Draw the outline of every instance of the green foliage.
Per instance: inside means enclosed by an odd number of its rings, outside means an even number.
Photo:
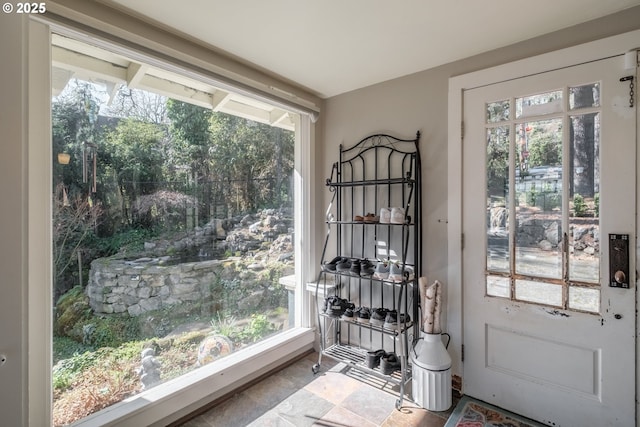
[[[529,156],[529,163],[530,167],[541,166],[556,166],[561,165],[562,158],[561,129],[547,129],[550,125],[545,126],[538,126],[534,127],[529,136],[528,144]]]
[[[90,243],[96,248],[97,256],[102,257],[112,256],[122,250],[132,252],[136,252],[143,249],[144,242],[157,235],[158,231],[138,228],[128,228],[109,236],[101,237],[94,237]]]
[[[243,341],[252,342],[256,342],[267,335],[275,331],[275,327],[267,318],[265,314],[252,314],[249,324],[243,328],[238,337]]]
[[[91,331],[84,334],[84,341],[88,344],[96,348],[107,347],[117,347],[130,341],[134,341],[140,338],[140,330],[138,321],[135,317],[131,317],[127,315],[110,315],[112,316],[98,317],[92,319],[91,323],[84,324],[92,327],[84,329]]]
[[[97,350],[85,351],[81,353],[77,352],[67,358],[59,360],[54,366],[52,371],[53,387],[55,391],[61,391],[66,389],[86,371],[97,366],[103,366],[108,365],[112,362],[125,361],[135,361],[139,360],[142,347],[140,341],[133,341],[122,344],[116,348],[102,348]]]
[[[64,359],[68,359],[75,355],[81,354],[93,350],[93,347],[80,343],[73,339],[68,337],[64,337],[56,336],[53,340],[53,361],[54,365],[59,361]]]
[[[293,171],[293,158],[294,144],[293,133],[222,113],[216,113],[211,117],[212,153],[212,177],[216,182],[227,183],[220,190],[230,212],[251,212],[263,207],[280,207],[284,201],[291,198],[290,189],[287,182]]]
[[[526,199],[526,203],[530,206],[535,206],[536,204],[539,193],[536,189],[535,185],[533,185],[527,193]]]
[[[221,335],[228,337],[235,337],[239,331],[239,329],[236,323],[236,318],[233,316],[221,316],[220,312],[217,312],[216,317],[210,321],[211,325],[214,332]]]
[[[491,134],[487,142],[487,183],[489,194],[493,196],[504,196],[508,179],[508,164],[509,146],[508,131],[502,128],[496,128],[491,130]]]
[[[82,325],[92,318],[92,313],[82,286],[76,286],[59,298],[56,307],[56,316],[54,320],[53,329],[54,335],[62,337],[66,336],[82,343]]]
[[[587,205],[584,200],[583,196],[579,195],[581,194],[576,193],[574,196],[573,201],[573,207],[574,215],[577,217],[582,217],[586,216],[587,210]]]
[[[70,386],[77,376],[81,374],[85,370],[93,366],[96,362],[98,355],[96,352],[86,351],[80,354],[75,354],[69,358],[61,360],[54,366],[52,372],[53,388],[58,391],[66,389]]]
[[[117,127],[106,135],[103,146],[105,157],[103,161],[106,170],[115,176],[122,196],[127,197],[133,201],[138,194],[151,194],[157,187],[156,183],[163,180],[163,166],[165,159],[164,145],[165,137],[162,127],[158,125],[129,119],[123,119],[118,123]]]
[[[594,206],[595,216],[598,217],[600,216],[599,211],[600,197],[599,193],[596,193],[594,196]]]

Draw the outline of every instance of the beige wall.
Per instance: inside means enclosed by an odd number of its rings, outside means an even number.
[[[640,6],[623,12],[473,57],[327,99],[324,106],[321,123],[321,134],[318,138],[317,190],[327,205],[329,201],[329,193],[323,185],[330,172],[331,164],[337,160],[339,144],[351,145],[370,133],[385,132],[409,138],[418,130],[422,133],[420,145],[423,169],[423,258],[422,271],[431,283],[435,278],[452,287],[460,287],[455,283],[447,284],[447,207],[448,189],[447,176],[448,124],[447,120],[448,78],[575,45],[634,30],[640,28]],[[319,223],[315,242],[320,252],[324,237],[324,229]],[[448,313],[450,319],[443,319],[447,323],[461,325],[461,313]],[[456,336],[453,341],[459,343],[461,337]],[[454,361],[454,372],[459,364]],[[455,355],[459,357],[458,349],[454,349]]]

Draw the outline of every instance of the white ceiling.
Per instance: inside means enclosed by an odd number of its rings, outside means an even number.
[[[177,2],[150,0],[99,0],[108,4],[224,51],[245,61],[304,87],[324,98],[441,65],[587,21],[640,4],[640,0],[364,0],[183,0]]]

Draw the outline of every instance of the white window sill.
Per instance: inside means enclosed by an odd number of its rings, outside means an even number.
[[[78,427],[119,426],[117,427],[164,426],[179,419],[234,390],[313,348],[314,340],[314,330],[307,328],[294,328],[283,332],[274,337],[239,351],[228,357],[199,368],[180,377],[166,382],[83,419],[72,425]]]

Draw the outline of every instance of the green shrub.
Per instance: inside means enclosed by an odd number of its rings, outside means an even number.
[[[82,286],[76,286],[60,297],[56,305],[56,316],[54,320],[53,329],[54,335],[71,337],[77,341],[82,343],[82,325],[92,317],[92,312]]]
[[[53,361],[54,365],[61,360],[70,358],[76,355],[84,353],[87,351],[92,351],[93,347],[80,343],[73,339],[68,337],[54,337],[53,342]]]
[[[61,391],[66,389],[71,386],[76,377],[84,371],[95,364],[98,357],[97,352],[87,351],[81,354],[76,354],[69,358],[61,360],[53,367],[52,374],[53,390]]]
[[[260,314],[253,314],[250,321],[248,325],[244,327],[240,334],[239,338],[243,341],[250,342],[256,342],[265,336],[275,331],[275,327],[272,323],[268,321],[266,315]]]
[[[98,256],[103,257],[114,255],[123,249],[125,249],[130,252],[136,252],[141,251],[144,247],[144,242],[155,236],[158,233],[155,233],[151,230],[139,228],[131,228],[119,232],[111,236],[106,237],[96,238],[91,243],[97,250]]]
[[[586,216],[587,210],[587,206],[582,195],[578,194],[577,192],[574,196],[573,201],[573,205],[574,215],[577,217],[582,217]]]
[[[135,341],[140,339],[140,330],[138,320],[127,315],[113,315],[102,317],[94,317],[91,322],[85,324],[85,330],[90,329],[89,333],[84,336],[84,342],[91,345],[96,348],[105,347],[117,347],[130,341]]]

